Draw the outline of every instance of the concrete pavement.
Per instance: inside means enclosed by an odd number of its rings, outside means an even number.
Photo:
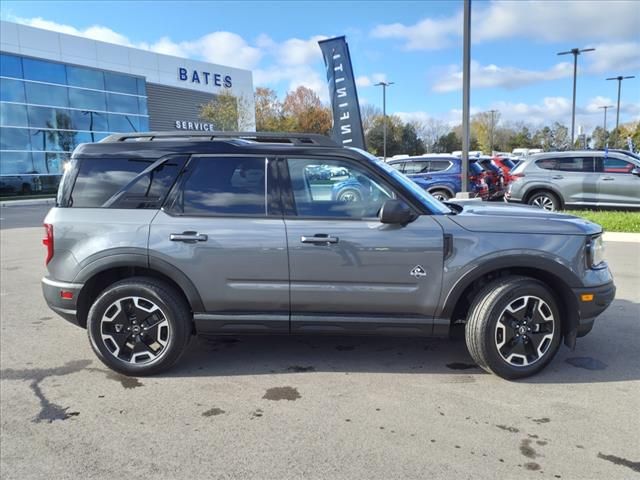
[[[108,370],[92,354],[85,331],[66,323],[45,307],[38,280],[44,272],[41,228],[13,228],[1,230],[0,401],[0,469],[3,479],[126,479],[223,478],[287,479],[292,478],[345,479],[434,478],[627,479],[640,477],[640,452],[638,448],[640,381],[640,266],[636,243],[607,243],[608,255],[618,286],[617,299],[573,352],[563,347],[551,365],[541,374],[525,381],[508,382],[480,371],[470,360],[463,341],[353,337],[235,337],[193,341],[181,363],[165,375],[139,379],[122,377]]]

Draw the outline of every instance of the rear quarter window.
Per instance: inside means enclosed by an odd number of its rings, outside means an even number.
[[[65,206],[79,208],[104,208],[113,197],[118,194],[117,200],[108,206],[112,208],[125,208],[129,209],[150,208],[159,208],[185,163],[186,157],[171,157],[152,171],[145,174],[136,179],[142,172],[154,163],[155,159],[137,159],[117,158],[99,159],[93,158],[73,159],[76,175],[74,184]]]

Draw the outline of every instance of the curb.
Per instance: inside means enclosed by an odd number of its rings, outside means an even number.
[[[49,198],[44,198],[28,199],[20,200],[0,201],[0,207],[22,206],[29,205],[51,205],[55,204],[56,199],[54,196]]]
[[[640,233],[632,233],[610,232],[604,232],[603,237],[604,241],[609,242],[615,242],[640,243]]]

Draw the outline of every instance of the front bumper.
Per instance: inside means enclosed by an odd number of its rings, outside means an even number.
[[[77,315],[77,302],[79,294],[84,285],[75,283],[62,282],[45,277],[43,277],[41,283],[43,294],[48,306],[55,312],[66,320],[76,325],[79,325]]]
[[[607,283],[596,287],[580,288],[572,289],[579,305],[579,323],[577,333],[578,337],[584,336],[590,331],[593,326],[594,321],[596,317],[606,310],[613,301],[615,297],[616,288],[614,283],[611,281]]]

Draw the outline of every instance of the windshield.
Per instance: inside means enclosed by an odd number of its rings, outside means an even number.
[[[347,147],[358,152],[365,156],[373,162],[405,187],[417,199],[428,209],[433,213],[442,214],[451,214],[451,209],[437,200],[410,179],[387,163],[380,160],[376,157],[361,149],[351,147]]]

